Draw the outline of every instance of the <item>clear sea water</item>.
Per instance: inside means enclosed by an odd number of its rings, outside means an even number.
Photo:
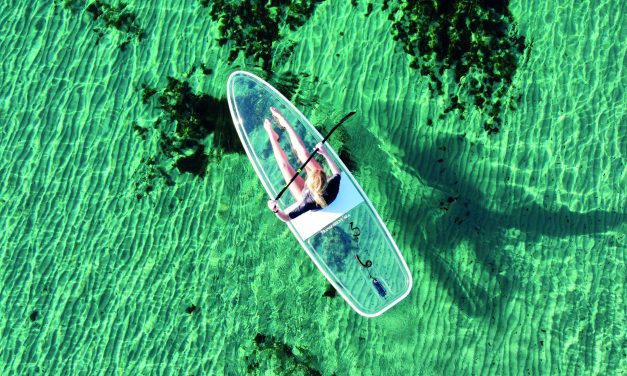
[[[412,272],[415,287],[405,300],[379,318],[367,319],[356,314],[340,297],[324,297],[328,284],[290,233],[265,207],[267,198],[245,155],[232,153],[211,161],[204,178],[178,172],[167,158],[161,162],[175,184],[157,180],[152,191],[137,200],[138,189],[145,191],[146,159],[157,150],[158,131],[140,138],[131,124],[149,128],[161,114],[155,99],[142,103],[142,84],[163,89],[168,75],[189,82],[194,91],[224,99],[227,76],[236,69],[260,70],[242,56],[229,64],[229,48],[218,44],[218,27],[198,0],[127,3],[146,36],[119,49],[127,34],[98,25],[81,1],[36,2],[13,0],[0,4],[0,375],[133,375],[156,374],[189,375],[623,375],[627,373],[626,269],[627,239],[626,3],[622,1],[513,1],[508,4],[519,31],[533,44],[513,80],[521,97],[516,110],[503,108],[501,132],[489,136],[482,128],[482,114],[469,106],[463,120],[453,115],[439,119],[444,97],[430,94],[427,81],[413,69],[392,36],[387,14],[377,3],[368,17],[365,1],[354,8],[349,1],[327,0],[297,30],[286,30],[272,48],[281,56],[272,67],[278,75],[289,71],[300,80],[301,111],[315,122],[329,122],[354,109],[359,117],[345,126],[345,145],[356,165],[353,172],[395,238]],[[201,62],[213,70],[211,74],[187,73]]]

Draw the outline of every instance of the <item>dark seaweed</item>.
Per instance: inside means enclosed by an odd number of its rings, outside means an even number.
[[[293,101],[295,95],[301,87],[301,80],[297,75],[290,71],[279,74],[271,72],[266,80],[274,87],[283,95]],[[300,74],[305,78],[309,76],[307,73]]]
[[[158,165],[156,157],[153,156],[148,158],[142,157],[140,161],[142,167],[139,173],[138,180],[134,183],[135,193],[135,198],[139,200],[154,191],[155,183],[160,182],[169,187],[174,185],[174,180],[162,166]]]
[[[157,90],[153,88],[148,87],[144,84],[141,85],[142,89],[142,102],[143,104],[147,104],[150,98],[156,94]]]
[[[213,97],[207,94],[195,94],[188,82],[178,80],[169,76],[167,87],[158,94],[158,103],[167,120],[175,124],[174,146],[198,148],[202,141],[210,134],[214,134],[213,146],[223,152],[230,153],[236,153],[243,152],[240,141],[232,124],[226,99]]]
[[[202,93],[198,94],[194,92],[188,82],[179,80],[173,77],[168,77],[166,87],[159,89],[143,84],[141,86],[142,103],[147,104],[152,103],[157,105],[161,114],[151,127],[141,126],[135,120],[131,125],[137,135],[143,140],[156,140],[157,150],[149,157],[143,157],[140,162],[143,166],[135,184],[136,197],[138,200],[153,191],[157,182],[161,181],[167,186],[174,186],[173,173],[188,173],[201,178],[205,176],[212,162],[218,160],[223,154],[244,152],[232,123],[226,100]],[[204,65],[190,67],[186,75],[189,79],[200,67],[203,75],[211,74],[212,70]]]
[[[62,0],[62,4],[63,8],[69,10],[73,13],[75,13],[83,9],[84,5],[84,0]]]
[[[143,40],[146,35],[145,31],[138,24],[136,14],[127,9],[127,4],[123,2],[116,5],[111,5],[98,0],[88,4],[83,0],[62,0],[61,3],[64,9],[68,10],[73,13],[77,13],[84,9],[96,26],[91,29],[97,34],[97,39],[96,44],[98,44],[104,35],[111,30],[116,30],[124,36],[124,38],[117,47],[124,51],[131,42],[134,37],[139,41]]]
[[[178,158],[175,163],[175,167],[182,173],[190,173],[194,175],[202,177],[207,169],[209,162],[209,158],[204,152],[204,148],[198,147],[191,155]]]
[[[232,63],[242,52],[247,59],[251,58],[267,72],[272,71],[273,46],[274,42],[283,38],[281,30],[286,26],[293,30],[302,26],[314,12],[316,6],[325,0],[302,0],[298,1],[276,0],[270,0],[266,2],[250,1],[230,2],[223,0],[200,0],[201,5],[209,9],[209,13],[213,21],[219,24],[218,28],[220,35],[218,41],[220,45],[229,45],[230,49],[228,60]]]
[[[419,71],[421,75],[429,77],[431,90],[439,95],[444,93],[443,73],[446,69],[452,71],[454,79],[452,92],[457,92],[457,86],[470,96],[469,104],[477,106],[487,118],[483,127],[489,134],[499,132],[502,121],[500,109],[504,103],[513,101],[508,96],[511,92],[512,82],[525,47],[525,37],[518,35],[517,27],[508,8],[509,1],[471,0],[437,1],[412,1],[406,0],[391,8],[390,18],[393,22],[393,35],[395,40],[399,42],[405,52],[411,56],[410,66]],[[457,96],[451,96],[449,105],[443,113],[457,111],[461,116],[467,103],[462,103]],[[508,105],[512,109],[516,105]]]
[[[322,375],[320,371],[315,368],[315,357],[305,349],[297,346],[295,349],[286,343],[279,340],[273,336],[265,334],[257,333],[253,340],[254,347],[250,353],[245,356],[248,372],[258,371],[262,357],[279,359],[280,365],[280,369],[285,371],[285,374],[293,374],[297,372],[312,376],[318,376]]]
[[[346,270],[346,261],[352,259],[349,255],[355,252],[355,244],[351,235],[338,226],[323,235],[318,235],[313,237],[312,244],[313,248],[317,249],[323,252],[321,255],[327,265],[333,269],[342,272]]]
[[[144,140],[146,140],[146,133],[148,132],[148,128],[140,127],[136,121],[133,121],[131,125],[133,129],[136,133],[139,136]]]
[[[98,34],[98,44],[107,29],[114,29],[125,35],[124,40],[117,46],[124,52],[134,37],[139,41],[143,40],[145,36],[145,32],[136,21],[138,16],[126,9],[127,3],[120,3],[117,5],[109,5],[98,0],[87,5],[86,11],[91,14],[96,26],[93,30]]]

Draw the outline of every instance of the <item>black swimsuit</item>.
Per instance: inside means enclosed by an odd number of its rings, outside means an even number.
[[[299,206],[298,206],[287,214],[292,219],[293,219],[306,212],[310,210],[316,210],[323,209],[315,201],[309,189],[303,189],[303,199]],[[324,194],[323,192],[323,197],[328,204],[334,201],[337,196],[339,192],[339,187],[341,178],[340,174],[335,174],[327,181],[327,185]]]

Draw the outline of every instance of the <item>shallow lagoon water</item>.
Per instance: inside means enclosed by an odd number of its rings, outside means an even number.
[[[515,110],[503,108],[501,132],[489,135],[482,129],[483,115],[474,107],[467,107],[463,121],[455,113],[439,118],[449,93],[435,96],[393,39],[387,13],[377,5],[367,17],[367,4],[326,0],[297,30],[283,30],[285,38],[272,45],[278,56],[272,71],[279,76],[290,72],[300,81],[295,99],[303,113],[323,128],[353,109],[357,114],[332,145],[345,148],[354,163],[354,174],[392,232],[412,272],[414,287],[407,299],[376,320],[360,317],[339,297],[325,297],[328,285],[288,230],[265,209],[265,195],[245,155],[230,152],[211,160],[203,177],[179,172],[168,157],[158,161],[175,184],[146,180],[151,171],[145,160],[158,153],[159,133],[151,128],[161,113],[156,96],[142,101],[142,85],[164,88],[169,75],[188,82],[195,92],[224,99],[227,76],[236,69],[262,70],[241,56],[229,64],[229,48],[218,44],[218,26],[198,1],[127,4],[146,36],[139,38],[102,25],[80,2],[38,4],[22,1],[3,3],[0,15],[0,77],[1,225],[0,364],[6,374],[319,374],[328,375],[623,374],[627,366],[625,347],[626,182],[627,122],[625,118],[625,5],[621,2],[510,2],[509,9],[530,46],[512,81],[521,95]],[[189,71],[202,63],[213,72]],[[148,129],[143,139],[132,123]]]

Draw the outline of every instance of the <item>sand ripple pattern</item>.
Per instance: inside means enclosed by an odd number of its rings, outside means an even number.
[[[528,61],[521,67],[515,81],[523,95],[518,110],[505,113],[501,134],[488,136],[481,129],[481,114],[469,111],[464,122],[452,116],[426,125],[442,108],[392,39],[387,14],[378,7],[366,18],[366,3],[353,8],[348,1],[329,0],[319,5],[310,21],[289,36],[296,43],[293,56],[275,69],[319,76],[306,88],[320,103],[302,111],[316,122],[334,113],[356,110],[358,119],[347,125],[349,148],[359,167],[354,174],[379,210],[407,260],[414,277],[413,294],[383,317],[371,320],[357,316],[340,298],[322,298],[327,284],[288,231],[263,209],[266,198],[245,156],[228,156],[210,169],[205,179],[177,175],[175,188],[159,187],[144,200],[136,201],[132,186],[147,145],[132,133],[133,119],[150,125],[159,112],[141,104],[140,84],[162,85],[167,75],[182,77],[193,64],[205,63],[216,71],[210,78],[190,78],[193,87],[215,96],[223,95],[227,76],[235,67],[224,64],[228,51],[215,43],[216,27],[197,1],[128,4],[147,34],[145,41],[133,40],[125,52],[116,47],[124,38],[112,30],[98,42],[89,13],[65,11],[61,2],[2,1],[0,11],[0,227],[0,374],[248,374],[248,365],[257,374],[304,374],[304,361],[324,375],[423,375],[618,374],[625,369],[625,298],[627,146],[624,3],[619,1],[576,2],[518,1],[510,5],[520,30],[533,45]],[[260,332],[296,349],[291,357],[272,350],[256,350],[252,340]],[[292,42],[282,40],[275,48],[282,50]],[[237,67],[250,67],[238,59]]]

